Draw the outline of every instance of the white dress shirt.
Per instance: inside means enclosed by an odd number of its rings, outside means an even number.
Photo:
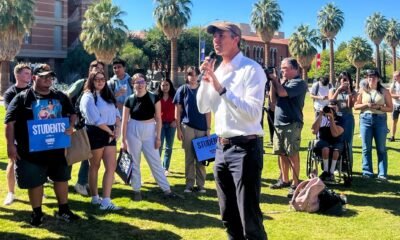
[[[220,96],[210,83],[202,81],[199,88],[197,96],[197,104],[200,112],[204,113],[212,111],[215,116],[215,131],[218,136],[226,138],[238,136],[256,135],[263,136],[264,132],[260,123],[262,115],[263,107],[264,92],[266,81],[266,76],[261,66],[254,61],[244,56],[240,51],[228,64],[221,63],[215,72],[216,77],[222,86],[226,88],[226,93]]]

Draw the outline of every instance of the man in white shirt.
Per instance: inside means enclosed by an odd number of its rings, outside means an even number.
[[[198,91],[197,104],[200,112],[205,113],[213,110],[215,117],[215,131],[218,137],[214,169],[214,175],[216,183],[222,221],[227,230],[229,239],[268,239],[262,223],[263,219],[259,205],[261,185],[261,173],[263,165],[263,151],[261,137],[264,133],[260,123],[263,108],[264,88],[266,81],[266,77],[260,65],[242,54],[239,48],[241,33],[240,29],[234,24],[227,22],[216,22],[207,27],[207,32],[213,35],[213,43],[216,54],[222,56],[222,63],[214,73],[214,61],[205,61],[200,69],[205,73]]]
[[[332,87],[332,86],[329,82],[329,77],[327,76],[323,76],[325,77],[320,77],[319,80],[312,85],[310,93],[310,97],[314,100],[314,110],[316,118],[318,117],[319,113],[320,110],[324,107],[328,105],[329,101],[328,97],[329,91]]]

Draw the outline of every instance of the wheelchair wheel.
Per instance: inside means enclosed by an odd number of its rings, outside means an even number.
[[[350,152],[351,150],[347,142],[346,141],[344,148],[345,146],[344,152],[344,156],[342,166],[343,177],[344,185],[349,187],[350,185],[351,187],[352,177],[352,169],[353,163]]]
[[[318,176],[318,164],[316,160],[315,162],[314,155],[314,151],[313,153],[314,146],[314,142],[315,141],[311,140],[308,145],[307,159],[306,174],[309,179],[311,174],[316,174],[314,175]]]

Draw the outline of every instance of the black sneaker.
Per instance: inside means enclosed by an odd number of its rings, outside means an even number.
[[[330,177],[330,173],[326,171],[322,171],[324,172],[318,177],[323,181],[325,181]]]
[[[164,199],[184,199],[184,197],[175,193],[171,191],[172,192],[166,193],[164,193]]]
[[[68,211],[61,214],[59,212],[55,212],[55,216],[56,218],[64,221],[69,223],[77,220],[81,219],[80,216],[77,215],[72,212],[73,211],[68,210]]]
[[[30,223],[31,225],[36,227],[41,225],[42,224],[44,219],[44,215],[42,214],[37,214],[33,212],[32,211]]]
[[[289,188],[287,196],[288,198],[292,198],[295,191],[297,187],[298,186],[291,185]]]
[[[286,188],[290,186],[290,183],[288,182],[284,182],[280,179],[278,179],[278,181],[274,184],[269,187],[272,189],[277,189]]]
[[[390,139],[389,137],[389,142],[395,142],[395,137],[393,135]]]

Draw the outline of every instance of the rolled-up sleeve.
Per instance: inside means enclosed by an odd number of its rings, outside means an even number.
[[[98,125],[105,124],[104,119],[101,118],[101,115],[95,103],[94,98],[92,93],[84,93],[81,99],[80,106],[80,110],[85,119],[86,124],[100,126]]]

